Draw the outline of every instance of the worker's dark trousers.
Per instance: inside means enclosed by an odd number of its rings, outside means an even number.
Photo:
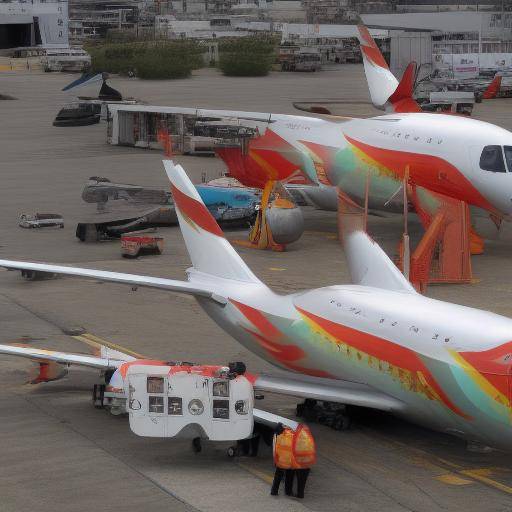
[[[292,495],[292,488],[293,484],[294,470],[288,469],[285,470],[280,468],[276,467],[274,478],[271,490],[271,495],[278,495],[280,484],[284,475],[285,479],[285,495]]]
[[[310,467],[305,469],[298,469],[296,470],[297,480],[297,498],[304,498],[304,493],[306,482],[310,471]]]

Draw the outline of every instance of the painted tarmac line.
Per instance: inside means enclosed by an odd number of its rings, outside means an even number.
[[[82,335],[72,336],[73,338],[85,343],[91,346],[98,348],[102,345],[112,349],[140,359],[144,359],[144,356],[121,345],[111,342],[93,334],[89,333],[83,333]]]
[[[430,453],[419,448],[412,447],[406,444],[396,440],[391,440],[383,436],[378,436],[400,448],[418,455],[427,461],[430,465],[439,470],[446,472],[447,466],[449,469],[449,474],[458,477],[452,480],[455,481],[460,477],[472,479],[472,483],[481,483],[494,488],[508,494],[512,494],[512,488],[493,479],[489,476],[495,468],[480,468],[466,469],[461,465]],[[439,480],[448,483],[442,479],[436,478]]]
[[[272,484],[273,482],[273,475],[270,474],[259,470],[245,463],[241,462],[237,462],[237,465],[244,469],[261,480],[268,484]]]
[[[320,236],[325,237],[328,239],[337,239],[338,235],[334,233],[326,231],[307,230],[303,232],[303,235],[316,236]]]
[[[508,486],[488,477],[492,470],[491,468],[479,468],[477,469],[461,470],[457,472],[473,479],[483,483],[496,489],[508,494],[512,494],[512,487]]]
[[[450,485],[460,486],[465,485],[470,485],[475,483],[474,480],[465,479],[453,473],[449,473],[435,477],[435,479],[443,483]]]

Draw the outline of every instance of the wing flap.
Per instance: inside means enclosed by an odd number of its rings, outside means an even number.
[[[273,376],[262,374],[257,377],[254,384],[255,389],[285,395],[340,403],[388,411],[400,411],[404,405],[401,401],[366,385],[345,381],[303,376],[292,374],[288,376]]]

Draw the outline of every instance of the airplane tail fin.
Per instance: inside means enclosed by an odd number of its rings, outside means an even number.
[[[255,283],[260,283],[259,279],[255,276],[225,237],[219,226],[204,204],[199,194],[182,167],[175,164],[170,160],[163,160],[164,166],[171,183],[171,189],[182,234],[193,265],[194,269],[200,272],[222,278]]]
[[[408,112],[419,112],[422,110],[412,96],[413,92],[416,67],[416,63],[410,63],[406,69],[400,83],[391,72],[388,65],[381,52],[365,25],[358,25],[358,37],[362,53],[365,72],[372,102],[375,107],[386,111],[403,113]]]
[[[496,74],[494,78],[487,88],[484,92],[482,97],[484,98],[482,99],[491,99],[496,98],[497,95],[501,87],[502,76],[498,74]]]
[[[421,108],[417,102],[413,98],[414,87],[417,63],[413,61],[407,67],[394,93],[390,97],[388,101],[389,105],[387,110],[398,113],[421,112]]]

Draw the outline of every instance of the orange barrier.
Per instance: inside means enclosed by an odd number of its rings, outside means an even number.
[[[470,283],[472,278],[470,254],[482,254],[484,246],[483,240],[471,230],[469,208],[466,203],[408,184],[406,176],[403,187],[404,199],[404,232],[398,248],[397,266],[420,292],[425,293],[428,283]],[[338,222],[339,240],[343,241],[343,235],[354,230],[366,231],[368,206],[368,179],[367,181],[365,206],[360,206],[352,200],[342,191],[338,191]],[[416,248],[410,253],[407,226],[407,204],[411,202],[426,231]]]
[[[423,293],[429,283],[470,283],[472,278],[470,240],[470,217],[468,205],[461,201],[428,191],[437,201],[437,208],[432,212],[427,210],[417,188],[413,186],[410,190],[410,199],[426,231],[420,242],[412,254],[410,264],[410,281],[417,289]]]
[[[265,213],[271,202],[271,197],[275,192],[276,186],[283,186],[275,181],[271,180],[266,183],[262,193],[261,205],[258,211],[255,223],[249,234],[249,240],[239,240],[233,241],[238,245],[260,249],[270,249],[277,252],[283,252],[285,249],[285,245],[276,243],[273,238],[271,230],[267,222]],[[279,193],[273,202],[281,208],[293,207],[292,203],[288,204],[288,200],[279,197]]]

